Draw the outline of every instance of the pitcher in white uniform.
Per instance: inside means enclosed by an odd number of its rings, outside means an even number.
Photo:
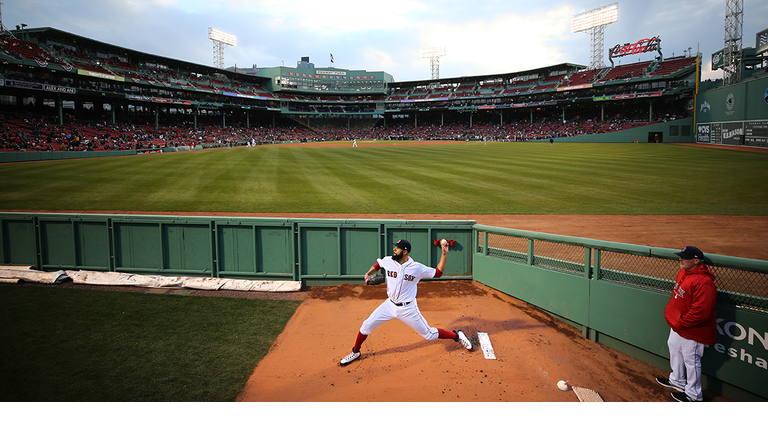
[[[468,350],[472,350],[472,344],[468,338],[462,330],[448,331],[430,326],[419,310],[416,299],[418,282],[423,278],[438,278],[442,276],[445,268],[449,244],[443,245],[441,258],[436,269],[414,261],[410,256],[411,245],[408,240],[402,239],[394,243],[393,256],[377,259],[377,263],[373,265],[365,275],[366,280],[372,274],[383,268],[386,272],[387,294],[388,298],[363,322],[356,339],[352,352],[339,361],[341,366],[345,366],[357,360],[362,356],[360,350],[363,342],[378,326],[392,319],[398,319],[410,327],[426,340],[443,339],[451,339],[459,343]]]

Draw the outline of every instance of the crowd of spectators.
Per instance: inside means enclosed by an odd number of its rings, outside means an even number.
[[[647,114],[630,112],[625,115],[615,115],[602,121],[591,118],[576,118],[566,121],[556,118],[543,118],[533,122],[519,121],[505,123],[481,122],[471,125],[457,122],[445,124],[431,123],[416,125],[409,119],[391,120],[387,123],[380,119],[377,125],[369,124],[364,127],[350,127],[334,125],[315,125],[311,128],[285,119],[278,125],[235,125],[226,127],[209,124],[195,126],[183,121],[173,126],[154,126],[140,123],[114,124],[104,121],[79,121],[72,117],[63,125],[51,118],[6,114],[0,115],[0,151],[65,151],[150,150],[168,147],[204,147],[289,142],[361,140],[457,140],[526,141],[604,133],[650,124]],[[654,117],[654,122],[676,119],[678,115],[668,113]]]

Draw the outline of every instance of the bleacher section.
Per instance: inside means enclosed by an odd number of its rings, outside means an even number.
[[[573,73],[570,77],[566,78],[562,84],[562,86],[574,86],[592,83],[605,69],[593,69],[595,70],[578,71],[580,72]]]
[[[696,57],[677,57],[665,60],[659,63],[653,71],[648,74],[649,77],[659,77],[673,74],[684,69],[695,67],[696,61]]]
[[[3,36],[0,36],[0,49],[2,49],[5,54],[20,59],[25,59],[34,60],[40,62],[45,62],[58,64],[62,63],[61,60],[52,55],[38,45],[34,43],[20,40]]]
[[[477,92],[478,96],[485,97],[492,97],[501,94],[505,89],[504,84],[485,84],[478,87]]]
[[[650,61],[646,61],[644,62],[634,63],[625,65],[617,66],[609,70],[603,77],[598,80],[601,82],[607,82],[615,80],[624,80],[628,81],[634,78],[640,78],[644,76],[652,62]]]
[[[186,113],[189,124],[192,111],[189,106],[202,105],[208,114],[222,112],[218,107],[225,106],[230,110],[255,109],[251,114],[268,119],[307,114],[311,117],[343,119],[362,113],[377,119],[393,113],[404,113],[403,118],[414,112],[434,110],[447,113],[477,112],[477,106],[489,111],[497,103],[514,116],[517,107],[555,105],[562,87],[576,86],[565,93],[570,101],[575,93],[590,99],[595,95],[610,99],[618,92],[636,92],[625,84],[635,79],[645,78],[669,81],[655,97],[687,82],[678,78],[689,73],[695,64],[696,57],[674,57],[661,62],[647,61],[594,70],[577,69],[578,65],[566,64],[516,74],[512,73],[474,79],[466,77],[414,84],[392,82],[389,89],[348,94],[322,90],[299,90],[278,89],[274,93],[264,88],[273,84],[268,80],[219,71],[205,66],[191,67],[183,62],[155,59],[150,55],[109,54],[112,47],[74,47],[68,43],[33,43],[2,35],[0,43],[5,64],[26,65],[22,68],[5,66],[6,87],[41,89],[39,82],[70,87],[71,96],[84,89],[85,98],[92,98],[95,89],[114,104],[116,100],[135,100],[145,105],[144,120],[158,107],[171,118],[170,107],[186,106],[173,111]],[[104,150],[131,146],[143,148],[183,145],[193,133],[188,125],[164,131],[162,127],[136,126],[129,131],[97,123],[59,124],[50,120],[44,127],[31,119],[38,117],[6,119],[2,125],[5,140],[0,146],[3,150]],[[431,126],[414,130],[399,125],[400,130],[417,137],[459,137],[492,135],[506,139],[513,137],[528,139],[545,134],[561,136],[586,133],[599,133],[642,123],[625,121],[599,122],[593,119],[565,124],[556,121],[520,128],[483,126],[446,128]],[[331,128],[319,133],[319,128],[290,128],[280,124],[269,133],[245,134],[250,138],[269,141],[319,139],[349,136],[349,131]],[[396,136],[395,125],[384,130],[371,130],[370,137]],[[63,73],[51,74],[45,67],[57,64]],[[79,103],[88,102],[95,108],[99,101],[81,98]],[[78,74],[78,69],[107,75]],[[110,114],[101,111],[101,119]],[[65,81],[62,85],[49,79]]]

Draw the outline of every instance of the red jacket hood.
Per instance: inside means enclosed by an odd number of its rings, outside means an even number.
[[[704,275],[710,278],[714,281],[716,277],[710,270],[708,266],[705,264],[703,264],[699,266],[692,269],[688,271],[686,271],[686,275],[693,275],[695,274]]]

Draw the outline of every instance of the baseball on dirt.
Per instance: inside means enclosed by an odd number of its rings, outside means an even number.
[[[568,383],[568,381],[560,380],[559,382],[558,380],[557,386],[560,390],[564,391],[568,391],[570,387]]]
[[[442,247],[443,246],[444,247],[448,245],[448,241],[446,239],[442,239],[440,243]]]

